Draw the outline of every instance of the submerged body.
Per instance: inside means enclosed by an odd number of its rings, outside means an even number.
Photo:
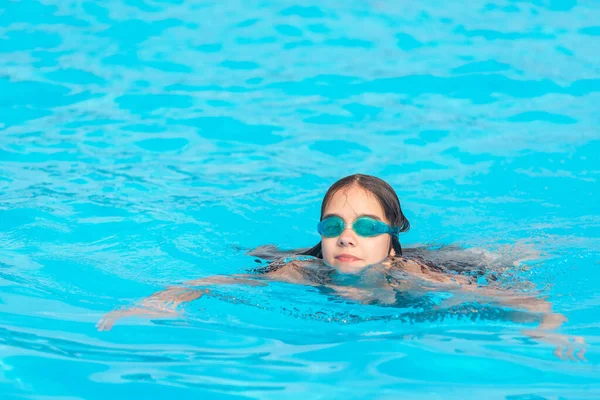
[[[538,328],[553,329],[560,325],[564,319],[563,315],[552,313],[550,303],[533,295],[526,295],[488,286],[478,285],[473,277],[462,275],[453,275],[437,270],[420,261],[402,257],[391,257],[379,264],[371,266],[356,274],[348,274],[340,273],[318,259],[308,259],[304,257],[299,259],[277,261],[249,273],[226,276],[216,276],[187,281],[180,285],[170,287],[151,296],[141,302],[139,306],[115,311],[109,314],[98,324],[101,330],[109,330],[117,320],[128,316],[166,317],[179,315],[178,308],[182,304],[211,294],[215,286],[228,285],[265,286],[273,282],[281,282],[319,288],[326,293],[358,303],[400,308],[415,307],[425,310],[434,307],[439,310],[446,310],[453,306],[470,303],[476,303],[514,310],[524,311],[530,314],[529,321],[536,320],[542,321]],[[433,302],[426,300],[439,293],[441,300]],[[522,322],[522,314],[514,314],[519,315],[518,320]]]

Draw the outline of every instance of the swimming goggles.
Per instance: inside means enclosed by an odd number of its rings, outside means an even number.
[[[372,237],[384,234],[388,234],[395,235],[399,234],[399,228],[390,226],[383,222],[369,217],[361,217],[353,221],[352,228],[357,235],[364,237]],[[343,219],[337,216],[331,216],[321,221],[317,227],[319,234],[325,237],[330,238],[339,236],[345,230],[345,224]]]

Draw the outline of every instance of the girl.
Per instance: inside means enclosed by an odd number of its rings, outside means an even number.
[[[229,276],[217,276],[189,281],[180,286],[170,287],[147,298],[138,306],[109,312],[98,324],[99,330],[109,330],[118,319],[130,316],[163,317],[177,315],[177,307],[183,303],[197,299],[210,292],[208,287],[221,284],[266,285],[268,281],[279,281],[312,286],[333,290],[340,296],[367,304],[397,305],[400,298],[405,306],[407,298],[419,293],[444,293],[448,299],[444,303],[432,306],[463,304],[475,301],[541,315],[541,322],[536,330],[528,331],[529,335],[558,343],[564,341],[565,337],[546,331],[559,327],[565,319],[562,315],[552,313],[550,303],[535,296],[520,294],[489,286],[481,286],[476,283],[475,267],[468,263],[454,263],[442,266],[432,263],[426,252],[414,250],[405,256],[398,236],[411,226],[402,211],[398,197],[392,187],[381,179],[367,175],[357,174],[343,178],[331,186],[322,201],[320,222],[317,227],[321,241],[295,258],[276,261],[251,273]],[[265,258],[263,246],[249,254]],[[563,358],[562,349],[557,349],[556,354]],[[571,350],[565,356],[574,358]],[[456,272],[467,272],[471,275],[460,274]],[[515,318],[524,314],[514,313]]]

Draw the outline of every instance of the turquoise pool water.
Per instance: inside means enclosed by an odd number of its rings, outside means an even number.
[[[600,399],[600,219],[598,206],[600,165],[600,3],[594,0],[522,0],[457,2],[327,1],[323,2],[136,0],[94,2],[73,0],[0,0],[0,391],[1,399],[195,398],[244,399],[350,398],[373,399]],[[506,260],[530,257],[532,267],[515,275],[536,285],[569,320],[559,332],[586,338],[587,362],[563,361],[553,356],[553,346],[523,336],[519,323],[465,318],[408,321],[402,310],[340,302],[302,286],[233,287],[190,304],[181,320],[123,320],[110,332],[97,332],[95,325],[105,312],[134,302],[170,284],[209,275],[239,273],[257,265],[245,250],[269,243],[286,249],[313,246],[321,198],[334,180],[357,171],[377,175],[394,185],[413,228],[403,238],[404,246],[452,244],[484,249]]]

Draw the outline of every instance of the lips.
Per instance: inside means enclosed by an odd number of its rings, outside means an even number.
[[[346,263],[358,261],[361,259],[359,258],[349,254],[341,254],[335,257],[335,258],[340,261]]]

